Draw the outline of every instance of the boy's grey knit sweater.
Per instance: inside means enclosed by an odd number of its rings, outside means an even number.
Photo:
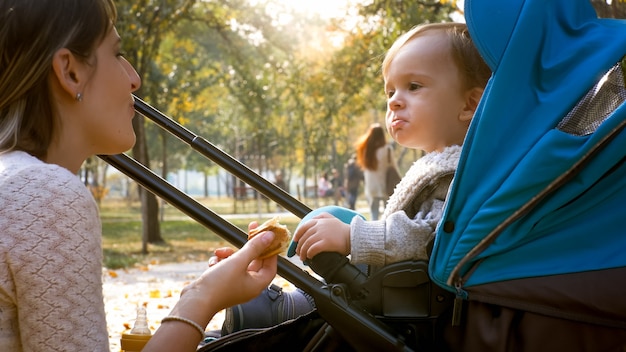
[[[441,152],[432,152],[415,161],[396,188],[389,200],[381,221],[365,221],[355,216],[351,223],[351,262],[355,264],[366,264],[376,266],[382,266],[405,260],[427,260],[429,256],[427,250],[428,244],[434,238],[436,227],[441,219],[445,199],[460,157],[461,146],[451,146],[446,148]]]

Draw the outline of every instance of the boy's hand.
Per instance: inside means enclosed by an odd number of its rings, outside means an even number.
[[[337,252],[347,256],[350,252],[350,225],[343,222],[334,216],[327,213],[323,213],[312,218],[300,226],[294,235],[294,241],[297,242],[296,252],[303,261],[309,259],[322,252]]]

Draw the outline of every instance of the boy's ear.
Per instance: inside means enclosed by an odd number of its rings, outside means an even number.
[[[68,94],[73,99],[80,93],[83,85],[83,80],[80,62],[76,58],[70,50],[66,48],[61,48],[53,55],[52,66],[54,74],[62,90]]]
[[[459,116],[462,121],[470,121],[473,117],[481,98],[485,88],[475,87],[466,92],[466,99],[464,108]]]

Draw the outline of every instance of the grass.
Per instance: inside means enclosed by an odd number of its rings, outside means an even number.
[[[148,244],[148,254],[142,254],[142,234],[140,204],[136,202],[104,199],[100,205],[100,212],[102,220],[103,232],[102,240],[104,257],[103,265],[110,269],[117,269],[150,264],[208,260],[214,249],[231,245],[217,234],[214,233],[171,206],[162,206],[161,235],[166,243],[157,245]],[[255,206],[247,204],[248,210],[256,212],[227,218],[232,224],[245,231],[250,221],[264,221],[270,218],[271,214],[259,215]],[[233,209],[233,199],[203,199],[199,201],[218,214],[230,214]],[[286,216],[281,218],[281,222],[293,231],[297,225],[299,219],[294,216]]]

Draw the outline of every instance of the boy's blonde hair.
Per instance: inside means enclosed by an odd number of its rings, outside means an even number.
[[[481,87],[485,87],[491,75],[491,71],[482,58],[479,53],[470,37],[466,24],[462,23],[449,22],[447,23],[438,23],[418,25],[398,38],[387,52],[382,64],[382,75],[386,77],[391,63],[396,56],[400,49],[413,39],[422,35],[427,32],[436,31],[444,32],[450,43],[452,57],[463,77],[462,78],[466,88]]]

